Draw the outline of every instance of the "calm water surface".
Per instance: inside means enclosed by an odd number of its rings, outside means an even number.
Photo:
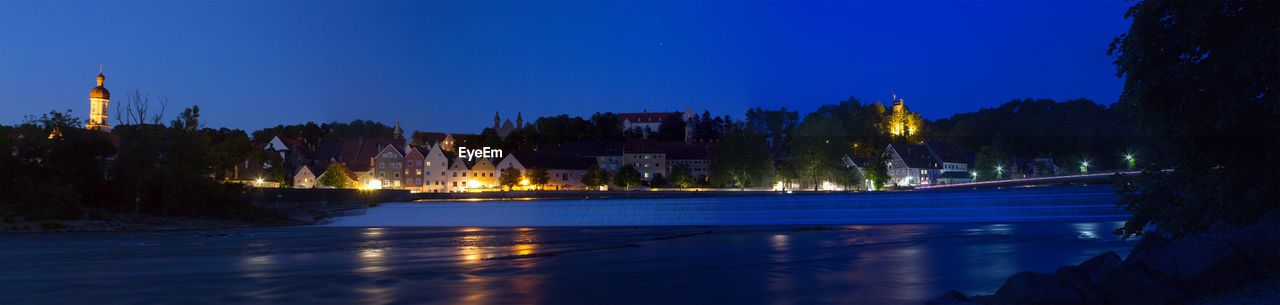
[[[393,304],[656,303],[920,303],[953,288],[966,293],[992,293],[1008,275],[1025,270],[1052,272],[1058,265],[1073,264],[1108,250],[1124,255],[1135,241],[1121,241],[1109,233],[1122,223],[1110,220],[1079,222],[891,224],[856,226],[826,226],[826,230],[797,230],[796,226],[467,228],[461,227],[301,227],[143,233],[0,234],[0,304],[61,303],[276,303],[293,304],[340,303]]]

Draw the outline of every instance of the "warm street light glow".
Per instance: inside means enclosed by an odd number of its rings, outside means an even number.
[[[971,173],[972,177],[976,178],[979,175],[975,172]]]
[[[261,186],[264,180],[262,178],[258,178],[256,181],[257,185]]]

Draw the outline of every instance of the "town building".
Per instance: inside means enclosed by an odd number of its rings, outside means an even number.
[[[384,145],[373,160],[375,166],[373,168],[375,182],[367,185],[372,188],[380,188],[401,189],[403,185],[405,158],[403,151],[396,145]]]
[[[708,182],[710,163],[710,151],[713,147],[712,143],[700,142],[662,142],[661,145],[666,157],[666,172],[669,174],[676,165],[682,164],[688,167],[692,176],[696,182]]]
[[[87,129],[108,132],[111,130],[108,120],[110,94],[104,85],[105,77],[100,66],[100,72],[97,78],[97,86],[91,90],[89,95],[90,101],[90,116],[86,126]]]
[[[540,168],[546,171],[549,179],[546,185],[540,187],[545,190],[585,190],[586,186],[582,182],[582,178],[591,167],[597,166],[596,158],[566,156],[550,154],[538,151],[522,151],[509,154],[499,162],[496,168],[500,178],[501,171],[510,168],[520,170],[522,174],[521,185],[526,184],[529,179],[528,170],[532,168]]]
[[[972,181],[972,175],[968,171],[969,166],[973,161],[974,155],[966,150],[951,145],[941,141],[931,140],[918,145],[902,144],[889,144],[884,153],[889,158],[888,169],[890,178],[889,185],[898,186],[911,186],[962,183]]]
[[[317,184],[317,179],[321,176],[317,174],[318,171],[314,165],[303,165],[293,176],[293,188],[316,188],[318,183]]]
[[[523,124],[522,115],[519,111],[517,114],[516,123],[513,125],[510,119],[508,119],[501,124],[499,124],[501,120],[499,114],[495,111],[494,123],[493,128],[497,134],[500,138],[504,138],[510,133],[518,129],[523,128]]]
[[[569,141],[559,144],[539,144],[536,150],[539,152],[554,156],[565,157],[584,157],[596,159],[596,166],[609,172],[614,172],[623,165],[623,151],[621,143],[613,141]]]
[[[684,112],[658,112],[650,113],[645,110],[640,113],[618,113],[618,119],[622,124],[623,131],[634,130],[638,130],[642,132],[646,135],[657,132],[660,126],[665,119],[674,115],[679,116],[680,119],[687,122],[696,116],[688,106]],[[685,139],[692,139],[692,126],[686,125],[685,130]]]
[[[440,145],[432,145],[424,154],[422,165],[424,182],[422,187],[421,192],[448,192],[447,182],[448,183],[449,158],[443,152]]]
[[[631,165],[639,172],[642,180],[649,181],[656,177],[661,176],[666,178],[667,174],[666,152],[658,141],[648,140],[633,139],[623,143],[623,155],[622,157],[623,165]]]
[[[426,174],[424,168],[425,156],[420,147],[410,146],[406,148],[406,153],[404,159],[404,179],[403,188],[416,192],[420,192],[424,184],[424,175]]]

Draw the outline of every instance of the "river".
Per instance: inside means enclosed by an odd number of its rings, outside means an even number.
[[[980,207],[1004,211],[967,222],[956,216],[971,212],[953,208],[958,213],[931,211],[911,213],[912,223],[877,221],[851,225],[796,225],[765,219],[774,224],[712,225],[553,226],[571,217],[544,217],[529,226],[423,226],[404,221],[436,218],[403,210],[437,211],[442,207],[465,204],[484,208],[521,202],[397,203],[370,209],[367,214],[338,219],[328,226],[283,227],[165,232],[97,232],[0,234],[0,303],[274,303],[297,304],[334,303],[394,304],[659,303],[758,303],[781,304],[822,303],[920,304],[952,288],[969,294],[994,292],[1010,274],[1022,271],[1052,272],[1059,265],[1074,264],[1109,250],[1124,256],[1135,241],[1122,241],[1110,233],[1123,223],[1111,212],[1072,217],[1064,214],[1044,215],[1044,208],[1013,213],[1017,208]],[[635,220],[669,219],[684,212],[645,214],[649,207],[631,207],[643,215]],[[751,200],[737,199],[732,202],[748,209],[759,209]],[[504,219],[530,210],[506,207]],[[733,216],[721,214],[716,223],[728,223]],[[360,223],[383,218],[387,225]],[[790,203],[791,209],[803,209],[808,205]],[[813,215],[789,217],[803,222]],[[1058,206],[1081,205],[1061,201]],[[819,210],[843,209],[827,205]],[[1020,212],[1037,214],[1019,218]],[[588,208],[613,213],[608,208]]]

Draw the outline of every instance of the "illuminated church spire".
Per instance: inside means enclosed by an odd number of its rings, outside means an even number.
[[[108,90],[104,87],[105,77],[102,72],[102,68],[100,64],[100,72],[97,78],[97,87],[91,89],[90,96],[90,115],[88,124],[86,125],[86,129],[105,131],[109,132],[111,128],[108,124],[108,114],[110,94]]]

